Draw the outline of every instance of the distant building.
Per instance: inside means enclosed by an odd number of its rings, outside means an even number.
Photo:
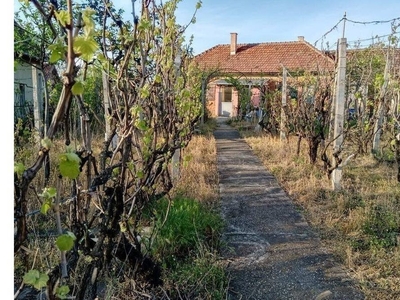
[[[238,92],[231,83],[225,80],[229,76],[235,76],[235,78],[239,78],[239,82],[248,88],[251,95],[251,104],[257,108],[260,103],[260,87],[262,86],[268,89],[275,89],[282,79],[282,71],[284,66],[289,72],[297,73],[304,72],[315,74],[319,74],[327,72],[333,72],[335,68],[335,62],[332,57],[327,54],[320,51],[304,40],[304,37],[300,36],[297,41],[243,44],[237,44],[237,33],[231,33],[231,40],[230,44],[217,45],[196,56],[195,60],[200,68],[205,71],[210,70],[216,70],[216,76],[213,76],[208,84],[206,99],[208,111],[211,116],[236,116],[238,113]]]

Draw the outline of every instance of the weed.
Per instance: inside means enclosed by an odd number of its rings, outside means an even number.
[[[362,227],[363,233],[369,236],[369,242],[372,247],[379,247],[388,248],[393,247],[397,245],[397,237],[400,233],[400,222],[399,217],[396,213],[392,212],[382,205],[375,205],[372,206]]]
[[[198,243],[206,242],[211,247],[217,244],[222,227],[222,221],[219,215],[209,211],[200,203],[194,200],[182,198],[177,198],[170,202],[166,199],[161,200],[156,204],[155,211],[155,229],[157,233],[152,249],[154,256],[159,258],[168,267],[172,267],[177,260],[181,260],[188,256],[191,252],[195,251]]]

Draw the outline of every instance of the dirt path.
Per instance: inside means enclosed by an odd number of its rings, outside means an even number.
[[[224,123],[223,119],[219,119],[219,125],[214,134],[217,145],[218,167],[220,179],[220,192],[222,208],[222,213],[228,225],[223,237],[229,246],[224,255],[229,263],[229,270],[232,276],[231,287],[228,299],[269,299],[278,300],[347,299],[351,300],[364,299],[363,295],[356,287],[355,283],[351,281],[344,267],[337,263],[332,255],[322,248],[318,237],[309,226],[292,201],[280,187],[277,181],[267,170],[253,153],[249,146],[240,138],[238,131]]]

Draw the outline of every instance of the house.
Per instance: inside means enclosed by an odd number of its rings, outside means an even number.
[[[211,74],[216,74],[209,78],[206,100],[208,111],[211,116],[227,116],[232,117],[238,114],[239,95],[237,90],[234,86],[227,78],[230,76],[237,78],[241,84],[247,87],[249,91],[252,105],[256,107],[260,104],[260,87],[265,87],[273,90],[282,79],[283,68],[294,73],[305,72],[313,74],[319,74],[327,72],[334,72],[335,68],[335,62],[333,58],[326,53],[321,52],[310,44],[300,35],[297,41],[241,44],[237,43],[237,33],[231,33],[230,40],[230,44],[226,44],[218,45],[198,55],[194,59],[200,69]]]

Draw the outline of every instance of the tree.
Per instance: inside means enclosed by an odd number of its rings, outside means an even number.
[[[314,164],[317,161],[319,145],[329,139],[327,135],[329,131],[330,111],[332,95],[332,90],[331,88],[333,80],[331,76],[305,74],[290,83],[291,87],[298,92],[292,94],[291,100],[288,101],[286,111],[288,116],[287,119],[289,123],[286,127],[291,129],[298,134],[299,141],[298,146],[302,138],[308,142],[308,152],[310,163]]]

